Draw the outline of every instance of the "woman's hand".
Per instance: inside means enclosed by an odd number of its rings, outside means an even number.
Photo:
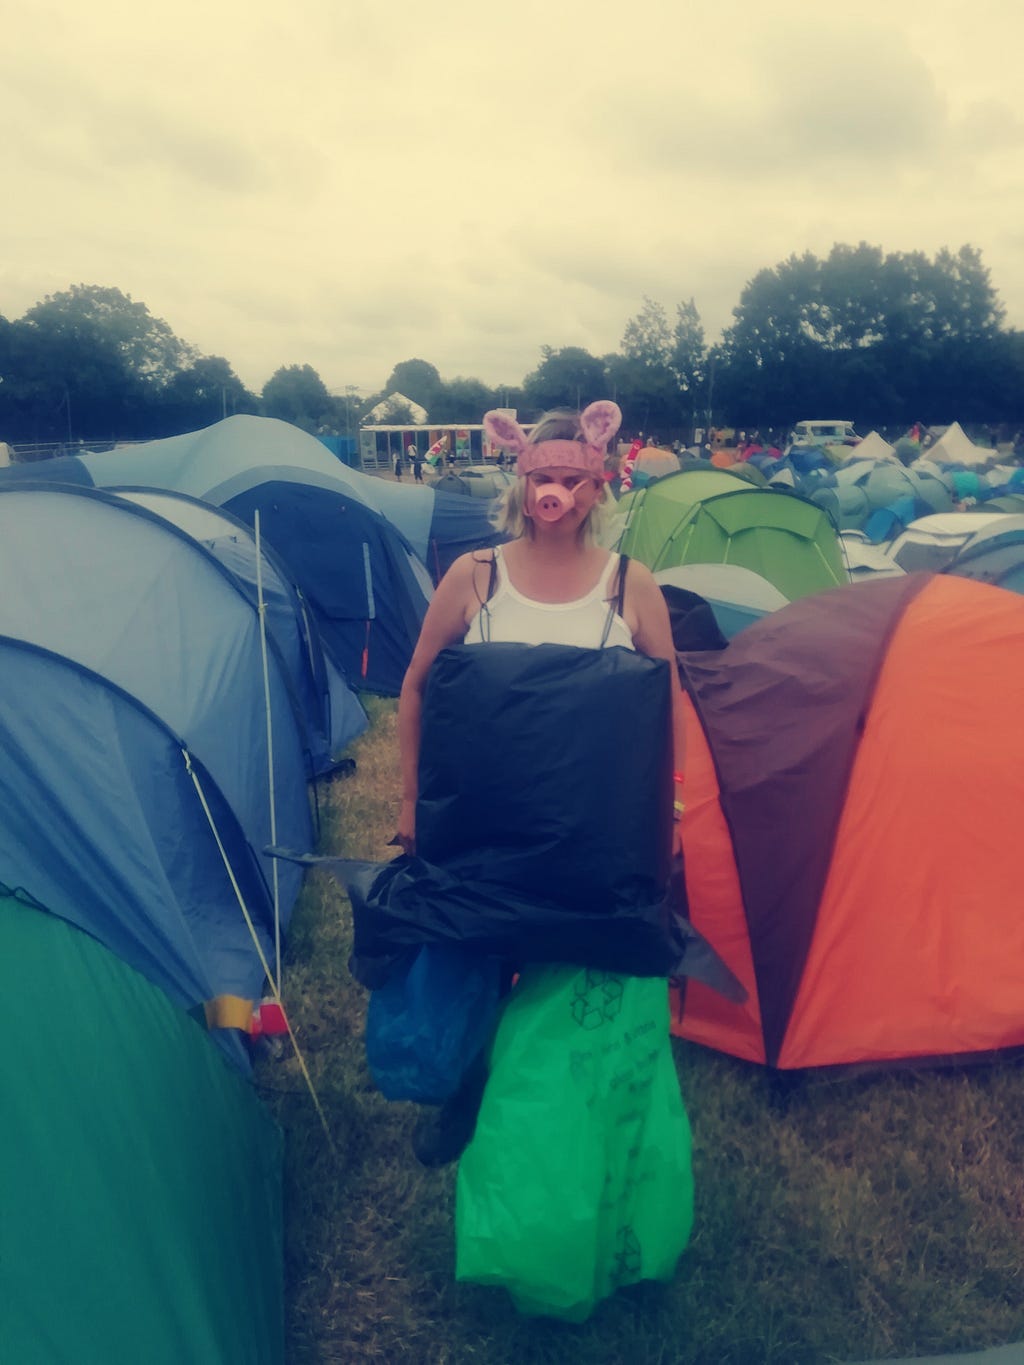
[[[396,836],[396,840],[405,854],[411,855],[415,853],[415,800],[403,800],[401,805]]]

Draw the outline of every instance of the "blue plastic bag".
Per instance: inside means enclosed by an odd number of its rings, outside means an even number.
[[[370,1072],[379,1091],[390,1100],[409,1100],[423,1104],[441,1104],[454,1093],[471,1062],[490,1041],[497,1016],[500,994],[500,962],[453,945],[427,945],[409,955],[383,986],[371,992],[366,1021],[366,1053]]]

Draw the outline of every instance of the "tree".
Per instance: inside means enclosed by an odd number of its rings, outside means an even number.
[[[534,416],[547,409],[565,407],[578,412],[589,403],[606,395],[608,383],[604,363],[581,347],[568,347],[557,349],[548,346],[541,346],[541,364],[523,380],[523,394],[526,407],[531,410]]]
[[[865,424],[884,425],[948,407],[952,385],[964,402],[978,402],[978,387],[964,388],[962,380],[972,367],[964,348],[976,359],[998,335],[1003,313],[977,250],[967,245],[955,253],[943,250],[932,261],[922,252],[884,254],[863,241],[855,247],[837,244],[824,262],[806,253],[759,272],[745,287],[723,340],[718,392],[734,423],[789,425],[802,410],[835,411]]]
[[[315,432],[334,410],[334,402],[319,374],[309,364],[297,365],[280,367],[264,385],[261,395],[261,406],[264,415],[287,421],[311,433]]]
[[[431,363],[415,358],[401,362],[395,366],[385,385],[384,394],[400,393],[415,403],[427,410],[430,417],[434,417],[432,406],[438,393],[442,387],[441,377],[437,369]]]
[[[151,407],[174,374],[197,357],[195,351],[176,337],[166,322],[151,315],[147,307],[115,288],[78,285],[48,297],[28,310],[21,320],[9,325],[5,346],[15,380],[3,399],[9,421],[12,414],[18,434],[34,441],[69,440],[149,435],[147,425]]]
[[[436,423],[461,422],[476,424],[480,422],[485,412],[497,406],[495,392],[478,379],[457,377],[441,386],[430,410],[431,421]]]
[[[680,389],[695,403],[699,392],[704,387],[707,351],[704,329],[693,297],[686,302],[677,304],[677,316],[672,339],[672,346],[669,364]]]
[[[173,434],[200,429],[226,417],[241,413],[253,414],[259,412],[259,401],[244,385],[225,358],[214,356],[201,356],[172,377],[162,392],[157,434]]]
[[[177,371],[197,358],[196,350],[177,338],[165,320],[152,316],[145,304],[136,301],[118,289],[80,284],[48,297],[25,313],[24,321],[42,335],[65,341],[88,343],[100,338],[120,356],[128,373],[157,387],[167,382]]]
[[[664,306],[644,294],[642,311],[627,323],[620,346],[622,355],[651,369],[670,370],[673,348],[673,339]]]

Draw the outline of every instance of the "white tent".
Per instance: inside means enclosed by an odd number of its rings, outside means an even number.
[[[414,423],[418,425],[425,425],[428,419],[427,410],[396,390],[389,395],[374,407],[367,415],[366,421],[375,422],[390,414],[394,407],[401,405],[408,408]]]
[[[882,437],[877,431],[873,430],[856,446],[849,451],[849,461],[876,460],[897,460],[894,447]]]
[[[954,422],[939,440],[927,449],[927,458],[938,464],[960,464],[974,466],[986,465],[998,458],[998,452],[990,448],[975,445],[965,433],[959,423]]]
[[[912,521],[887,549],[887,553],[907,572],[918,570],[939,572],[949,564],[966,541],[982,528],[1007,518],[1005,512],[972,511],[930,514]]]

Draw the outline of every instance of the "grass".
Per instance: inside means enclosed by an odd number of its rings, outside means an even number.
[[[969,1070],[891,1072],[868,1078],[787,1080],[680,1041],[672,1043],[693,1128],[697,1209],[692,1241],[670,1286],[639,1285],[606,1301],[582,1327],[519,1317],[502,1291],[453,1283],[453,1171],[420,1169],[409,1148],[415,1107],[383,1101],[369,1081],[362,1048],[366,993],[347,974],[350,922],[346,897],[326,874],[314,872],[297,907],[287,947],[285,997],[332,1132],[332,1152],[291,1057],[261,1062],[259,1086],[286,1133],[286,1259],[289,1361],[294,1365],[369,1361],[436,1365],[811,1365],[973,1349],[1024,1339],[1024,1068],[1011,1061]],[[324,850],[385,861],[399,792],[394,703],[371,700],[372,728],[355,749],[357,773],[323,785]]]

